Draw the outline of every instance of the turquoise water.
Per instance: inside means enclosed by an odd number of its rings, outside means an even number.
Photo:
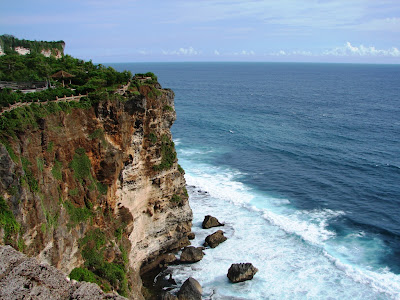
[[[200,229],[205,214],[212,214],[228,225],[223,228],[229,240],[214,249],[206,250],[206,257],[200,262],[192,265],[172,267],[174,277],[181,281],[192,275],[203,285],[206,298],[221,299],[231,298],[254,299],[400,299],[400,209],[400,67],[391,65],[297,64],[293,63],[173,63],[142,64],[113,64],[116,69],[130,69],[133,73],[151,71],[157,74],[163,87],[172,88],[176,94],[175,102],[178,118],[172,129],[178,152],[179,162],[185,170],[194,216],[194,231],[198,234],[194,244],[201,245],[205,236],[213,232]],[[251,261],[260,271],[251,282],[232,285],[227,282],[226,273],[231,263]]]

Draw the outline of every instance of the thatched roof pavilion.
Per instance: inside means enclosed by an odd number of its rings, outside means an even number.
[[[69,78],[69,84],[71,84],[71,78],[76,76],[69,73],[62,70],[59,71],[50,76],[51,77],[57,79],[62,79],[63,88],[65,86],[64,83],[64,79]]]

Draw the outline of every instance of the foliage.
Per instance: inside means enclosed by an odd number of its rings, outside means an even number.
[[[76,280],[78,281],[82,281],[95,283],[102,287],[102,289],[106,292],[112,291],[109,285],[102,282],[101,278],[89,270],[85,268],[74,268],[69,275],[70,279]]]
[[[43,50],[52,49],[57,49],[63,53],[64,41],[53,41],[49,42],[45,41],[34,41],[26,40],[22,39],[22,40],[15,38],[14,36],[5,34],[0,36],[0,45],[3,50],[6,54],[10,54],[14,53],[14,47],[22,47],[30,49],[32,53],[33,52],[39,53]]]
[[[51,171],[54,178],[60,181],[62,180],[62,162],[61,162],[56,159],[54,162],[54,163],[53,167]]]
[[[50,105],[53,109],[48,109],[49,105],[40,105],[33,103],[28,106],[21,107],[13,109],[12,111],[3,113],[0,117],[0,140],[6,140],[10,137],[14,137],[21,133],[25,132],[29,129],[36,128],[38,127],[38,121],[48,115],[52,114],[52,110],[57,106],[57,110],[69,112],[73,108],[81,108],[85,109],[91,106],[90,102],[82,98],[80,102],[69,102],[51,103]]]
[[[178,164],[178,170],[181,174],[185,174],[185,172],[183,168]]]
[[[182,198],[178,195],[174,194],[171,199],[171,202],[179,204],[182,202]]]
[[[38,170],[41,172],[43,172],[44,168],[44,163],[45,163],[43,158],[41,158],[37,157],[36,159]]]
[[[90,160],[86,154],[84,148],[77,148],[75,152],[73,159],[70,164],[70,168],[72,168],[74,173],[73,175],[75,179],[81,180],[89,177],[91,168],[91,164]]]
[[[6,202],[3,197],[0,197],[0,226],[5,229],[4,230],[4,243],[9,245],[12,241],[11,236],[14,234],[18,233],[20,229],[20,225],[16,220],[12,212],[9,208]]]
[[[51,140],[48,144],[46,151],[50,153],[53,151],[54,146],[54,142],[52,141]]]
[[[122,263],[110,263],[105,261],[104,254],[107,239],[105,233],[98,228],[87,233],[86,236],[79,241],[79,246],[81,250],[81,254],[85,261],[85,267],[94,274],[108,281],[112,286],[118,290],[119,294],[127,297],[128,283],[126,275],[126,263],[124,259]]]
[[[35,178],[31,168],[31,164],[29,160],[23,157],[21,159],[22,165],[24,172],[25,173],[24,178],[28,184],[29,187],[32,193],[37,192],[39,191],[39,187],[37,179]]]
[[[154,73],[150,72],[146,72],[148,73],[136,73],[135,76],[138,77],[151,77],[151,79],[155,82],[157,82],[158,78],[157,77]]]
[[[19,160],[13,149],[10,144],[3,139],[0,139],[0,143],[2,143],[5,147],[10,157],[14,162],[18,163]]]
[[[63,203],[70,217],[70,220],[73,225],[86,221],[93,216],[93,213],[90,208],[86,207],[87,206],[81,207],[77,207],[69,201],[66,201]]]
[[[155,144],[157,141],[157,135],[153,132],[151,132],[148,136],[148,138],[152,144]]]
[[[174,144],[174,142],[169,139],[167,135],[163,135],[162,139],[161,148],[161,156],[162,156],[160,164],[153,166],[154,170],[157,171],[166,170],[171,168],[174,163],[176,159],[176,154]]]
[[[171,106],[167,105],[166,104],[163,108],[164,111],[174,111],[174,110]]]

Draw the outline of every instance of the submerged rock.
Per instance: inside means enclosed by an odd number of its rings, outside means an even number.
[[[206,215],[202,223],[202,228],[204,229],[208,229],[213,227],[224,226],[224,224],[220,223],[217,218],[214,217],[210,215]]]
[[[186,247],[184,248],[180,257],[180,261],[184,263],[194,263],[200,261],[203,257],[204,256],[203,249],[202,247],[197,247],[189,246],[191,247]]]
[[[241,263],[237,264],[232,264],[228,271],[227,277],[228,277],[230,281],[234,283],[241,282],[252,279],[254,275],[258,272],[258,269],[254,267],[251,263]]]
[[[191,277],[184,282],[178,293],[178,299],[181,300],[201,300],[202,290],[202,288],[198,281]]]
[[[221,243],[227,240],[227,239],[224,235],[223,231],[222,230],[218,230],[218,231],[206,237],[204,246],[211,246],[209,247],[214,248],[216,247]]]

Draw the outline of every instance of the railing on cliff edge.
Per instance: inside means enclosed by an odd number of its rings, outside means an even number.
[[[61,102],[65,102],[78,101],[83,97],[88,97],[88,93],[85,95],[81,95],[81,94],[74,96],[67,97],[66,94],[65,96],[60,98],[57,95],[55,100],[49,100],[41,102],[38,98],[36,101],[28,102],[18,102],[8,107],[3,107],[3,108],[0,113],[0,117],[4,112],[9,112],[14,109],[21,107],[27,106],[33,103],[47,104],[51,102],[55,102],[56,103]],[[130,79],[127,84],[122,86],[114,92],[123,95],[129,87],[131,83]]]

